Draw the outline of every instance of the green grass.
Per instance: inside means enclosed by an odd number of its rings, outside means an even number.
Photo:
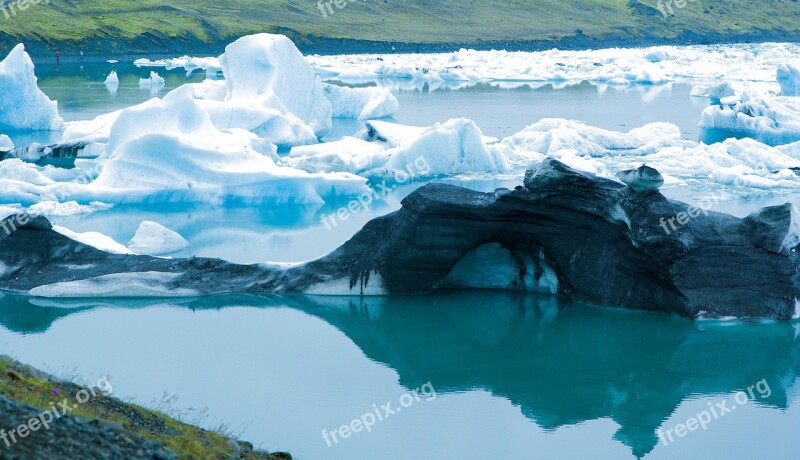
[[[118,423],[138,437],[160,443],[176,454],[179,459],[211,459],[228,460],[234,453],[228,437],[216,432],[206,430],[176,420],[160,412],[129,404],[97,392],[86,404],[76,405],[69,415],[90,419],[97,419],[113,423]],[[13,400],[39,408],[44,409],[62,400],[65,396],[75,400],[75,395],[83,387],[67,382],[52,382],[43,378],[44,376],[3,356],[0,356],[0,393]],[[288,454],[277,454],[271,455],[253,451],[246,458],[253,460],[292,460]],[[55,396],[50,392],[55,388],[60,394]]]
[[[243,35],[259,32],[285,32],[302,45],[312,46],[322,38],[422,44],[476,44],[490,42],[556,41],[566,37],[574,37],[579,29],[587,37],[600,40],[674,39],[684,37],[760,38],[769,35],[778,36],[783,31],[795,36],[800,28],[800,3],[795,0],[695,0],[666,18],[655,9],[656,0],[398,0],[354,1],[325,18],[314,0],[138,0],[50,0],[49,4],[32,5],[8,19],[0,12],[0,49],[5,49],[20,41],[45,49],[58,46],[64,49],[81,48],[89,52],[109,52],[146,49],[166,51],[190,45],[221,45]]]

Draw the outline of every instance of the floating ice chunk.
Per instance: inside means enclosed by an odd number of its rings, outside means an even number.
[[[424,127],[409,126],[390,122],[373,120],[366,122],[367,130],[356,135],[365,141],[382,143],[389,147],[395,147],[401,144],[412,140],[422,135],[428,128]]]
[[[334,85],[324,84],[325,95],[331,101],[333,108],[333,116],[337,118],[372,119],[390,117],[396,114],[400,105],[389,89],[379,87],[351,88]]]
[[[128,244],[128,249],[136,253],[154,256],[158,256],[182,251],[189,247],[190,243],[183,238],[180,234],[169,229],[155,222],[149,221],[142,221],[134,236]]]
[[[291,40],[283,35],[258,34],[240,38],[226,47],[225,52],[219,59],[226,83],[226,102],[242,103],[277,109],[283,112],[290,113],[307,123],[320,138],[329,132],[331,128],[332,105],[325,96],[320,79]]]
[[[462,50],[454,53],[308,56],[309,61],[326,81],[339,81],[347,83],[381,83],[388,79],[400,80],[410,83],[400,88],[409,89],[421,89],[426,82],[431,89],[437,87],[436,82],[446,81],[459,82],[465,87],[481,82],[587,81],[626,85],[638,79],[643,83],[654,83],[664,81],[686,81],[697,83],[716,80],[723,76],[727,79],[762,83],[774,80],[776,66],[800,55],[800,46],[793,44],[750,44],[691,46],[663,46],[655,48],[624,48],[577,51],[552,50],[533,52],[484,51]]]
[[[668,81],[661,67],[654,63],[650,63],[643,65],[638,74],[636,75],[635,80],[638,83],[658,84]]]
[[[115,59],[110,59],[106,61],[107,63],[114,64],[118,63],[119,61]]]
[[[674,124],[659,122],[632,129],[626,133],[601,129],[576,120],[554,119],[543,119],[538,122],[528,126],[521,131],[502,140],[498,145],[508,156],[515,157],[514,151],[521,152],[536,152],[546,155],[552,155],[564,150],[575,150],[584,155],[598,158],[602,157],[623,155],[636,156],[656,152],[665,146],[686,145],[690,142],[682,140],[680,129]]]
[[[145,79],[143,78],[139,80],[139,87],[143,89],[152,89],[156,90],[165,87],[165,80],[157,73],[151,70],[150,77]]]
[[[713,100],[711,102],[719,102],[721,99],[731,97],[736,95],[736,92],[729,82],[724,82],[713,86],[709,86],[697,85],[692,88],[690,96],[695,97],[707,97]]]
[[[119,86],[119,79],[116,71],[112,71],[107,77],[104,83],[106,87],[112,96],[116,96]]]
[[[105,84],[108,85],[119,85],[120,82],[116,71],[111,71],[111,73],[109,74],[105,80]]]
[[[134,254],[130,250],[123,245],[117,242],[108,236],[98,232],[90,232],[78,233],[60,226],[53,226],[53,230],[71,239],[95,248],[102,251],[114,254]]]
[[[706,134],[707,138],[722,132],[725,136],[750,137],[770,145],[784,144],[800,140],[800,99],[792,97],[755,96],[744,92],[741,98],[736,98],[719,105],[710,106],[702,112],[700,127],[709,130]]]
[[[800,64],[785,63],[778,66],[777,73],[777,80],[781,87],[781,96],[800,96]]]
[[[6,135],[2,134],[0,134],[0,152],[8,151],[14,149],[14,144],[12,140]]]
[[[417,138],[399,145],[387,151],[389,159],[385,166],[381,168],[384,175],[399,171],[419,177],[427,177],[439,175],[449,175],[473,172],[488,172],[492,173],[503,172],[508,169],[508,162],[503,154],[493,149],[489,149],[481,130],[472,120],[458,118],[430,127]],[[382,175],[377,171],[369,171],[367,175]],[[409,172],[409,167],[416,168]],[[425,159],[424,164],[420,159]]]
[[[441,175],[451,175],[465,173],[505,172],[508,168],[507,160],[503,154],[488,147],[486,138],[474,122],[467,119],[454,119],[426,128],[410,127],[399,125],[395,126],[382,122],[367,122],[392,140],[391,142],[373,142],[347,137],[339,141],[312,146],[295,148],[283,160],[293,167],[311,171],[348,171],[368,178],[392,176],[402,182]],[[379,140],[386,138],[375,135],[372,139]]]
[[[186,55],[178,58],[152,60],[143,58],[135,60],[134,63],[137,67],[162,67],[168,70],[179,68],[183,68],[190,74],[197,69],[201,69],[215,73],[221,69],[219,58],[215,57],[191,57]]]
[[[9,130],[60,130],[64,120],[58,115],[57,102],[49,99],[37,86],[37,78],[34,73],[34,65],[23,45],[16,45],[5,59],[0,62],[0,129]]]
[[[30,290],[29,295],[36,297],[69,298],[84,298],[95,297],[118,298],[154,297],[190,297],[198,295],[197,291],[185,288],[176,288],[171,284],[182,274],[169,272],[134,272],[105,275],[82,280],[40,286]]]

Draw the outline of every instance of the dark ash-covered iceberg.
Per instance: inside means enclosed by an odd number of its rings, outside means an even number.
[[[106,253],[72,240],[52,230],[47,219],[37,217],[8,234],[0,229],[0,290],[49,297],[200,295],[233,292],[293,292],[346,295],[416,295],[446,288],[485,288],[536,291],[563,295],[575,301],[604,306],[672,312],[688,317],[709,316],[790,319],[795,315],[798,292],[798,237],[794,211],[790,204],[763,209],[743,219],[669,200],[658,191],[658,173],[650,168],[623,173],[629,182],[644,186],[631,187],[574,170],[557,161],[548,159],[527,175],[524,187],[487,194],[449,185],[429,184],[404,199],[402,210],[371,221],[349,241],[325,257],[299,265],[238,265],[215,259],[167,259]],[[19,216],[10,216],[2,224],[12,225]]]

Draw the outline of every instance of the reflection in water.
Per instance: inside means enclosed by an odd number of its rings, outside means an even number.
[[[757,404],[784,409],[790,405],[793,387],[800,373],[800,344],[795,323],[694,322],[669,315],[602,309],[566,304],[554,297],[488,292],[461,292],[422,297],[375,298],[250,296],[246,295],[177,300],[53,300],[0,297],[0,323],[11,331],[24,334],[44,333],[58,320],[73,313],[102,308],[141,308],[164,306],[197,310],[231,307],[278,308],[289,306],[321,319],[345,333],[370,359],[396,369],[402,385],[410,390],[430,381],[440,394],[483,389],[520,407],[524,415],[546,430],[608,417],[621,425],[614,438],[630,447],[634,455],[641,457],[651,451],[659,441],[655,432],[684,400],[735,392],[765,378],[770,383],[772,395]]]

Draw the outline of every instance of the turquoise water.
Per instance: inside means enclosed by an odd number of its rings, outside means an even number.
[[[663,459],[793,459],[800,448],[798,389],[800,370],[800,324],[776,323],[694,322],[672,316],[596,308],[564,303],[554,297],[518,296],[507,292],[444,293],[423,298],[269,297],[241,296],[178,300],[60,301],[6,297],[0,301],[0,352],[57,373],[83,376],[88,382],[107,374],[116,396],[155,406],[165,393],[180,397],[174,405],[187,420],[206,409],[200,421],[210,427],[224,423],[260,448],[289,450],[299,459],[524,459],[632,458]],[[657,436],[716,404],[734,405],[736,392],[763,381],[771,391],[755,392],[752,400],[666,445]],[[395,414],[328,447],[321,430],[333,431],[389,402]],[[405,407],[407,391],[420,388],[421,398]]]
[[[299,459],[614,459],[643,457],[649,459],[794,459],[800,451],[799,427],[800,323],[694,322],[667,315],[601,309],[566,303],[556,298],[493,292],[471,292],[407,298],[287,297],[231,296],[196,299],[58,301],[0,296],[0,352],[51,372],[90,381],[107,374],[117,396],[171,412],[209,428],[225,423],[234,433],[264,449],[290,451]],[[238,262],[307,260],[325,254],[352,236],[369,219],[395,210],[416,185],[400,189],[368,212],[357,215],[329,232],[318,218],[341,204],[329,203],[325,209],[297,206],[224,209],[210,207],[122,206],[88,215],[52,218],[54,222],[77,231],[100,231],[126,244],[142,220],[154,220],[180,233],[193,245],[180,256],[215,256]],[[669,121],[680,126],[686,138],[697,138],[699,114],[706,102],[688,97],[689,87],[680,85],[600,89],[587,83],[556,89],[551,86],[506,90],[483,85],[455,91],[396,91],[401,107],[396,122],[424,126],[455,117],[473,118],[488,136],[507,136],[544,117],[576,118],[606,129],[626,130],[652,121]],[[90,63],[36,68],[43,91],[59,102],[60,111],[66,120],[81,120],[138,103],[205,75],[155,69],[168,81],[165,89],[154,94],[137,86],[151,71],[126,64]],[[762,381],[770,389],[700,429],[662,441],[680,425]],[[399,411],[370,428],[329,444],[322,436],[371,413],[388,402]],[[744,215],[755,207],[786,202],[786,196],[719,204],[718,210]],[[518,180],[449,180],[453,183],[488,192],[499,186],[514,187]],[[331,140],[364,128],[361,122],[337,120]],[[47,142],[54,137],[47,133],[11,133],[18,146],[32,141]],[[102,83],[112,68],[118,71],[122,83],[114,95]],[[674,189],[665,193],[691,201],[690,191]],[[424,396],[403,408],[412,389]]]

